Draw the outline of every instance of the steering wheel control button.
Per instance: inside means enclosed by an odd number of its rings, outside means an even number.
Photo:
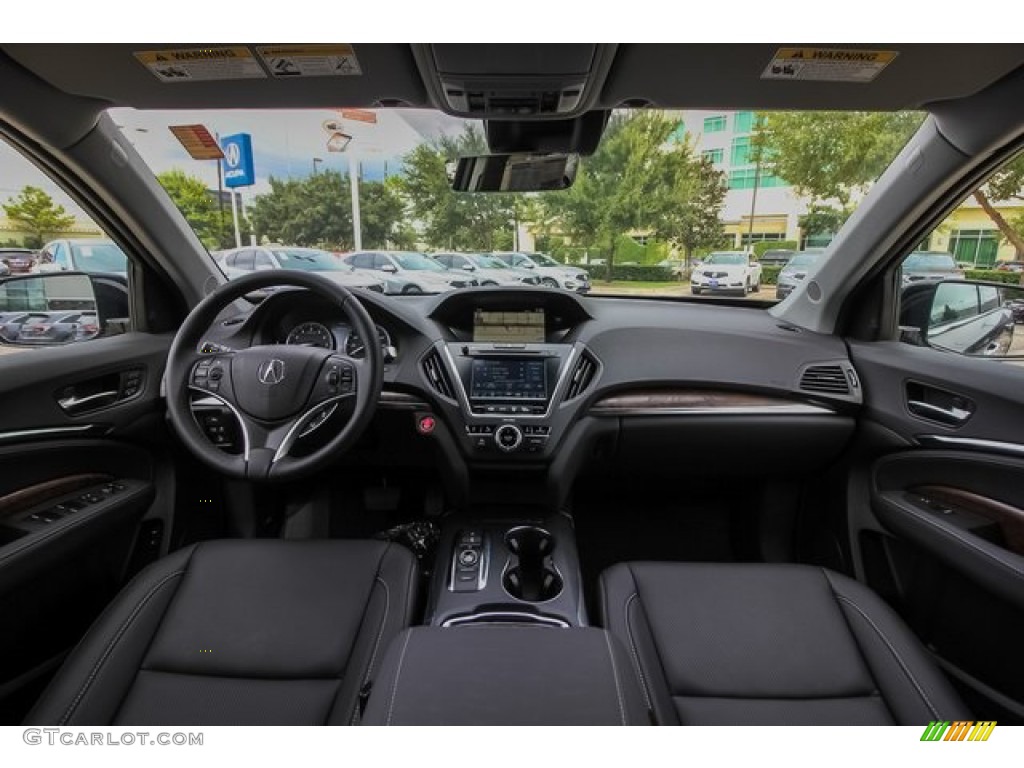
[[[523,435],[520,429],[516,425],[507,424],[498,427],[494,434],[494,439],[495,443],[500,450],[507,452],[512,452],[519,448],[523,440]]]

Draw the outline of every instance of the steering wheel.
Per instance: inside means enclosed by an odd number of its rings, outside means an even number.
[[[219,314],[232,302],[253,291],[274,286],[302,287],[331,301],[344,312],[361,339],[376,340],[376,326],[358,299],[345,287],[314,273],[290,270],[254,272],[221,286],[197,305],[186,318],[171,345],[165,374],[167,407],[171,423],[187,447],[203,462],[231,477],[259,481],[286,482],[319,471],[349,448],[365,429],[374,414],[382,386],[383,356],[378,344],[366,343],[364,359],[355,359],[329,349],[289,345],[258,345],[236,351],[203,341]],[[226,453],[209,441],[192,414],[190,394],[194,392],[216,400],[231,411],[239,421],[242,438],[242,454]],[[299,437],[322,423],[339,409],[348,416],[347,421],[327,443],[303,457],[288,455]]]

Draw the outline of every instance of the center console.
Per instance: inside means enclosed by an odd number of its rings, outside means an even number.
[[[543,520],[450,521],[443,527],[425,623],[446,627],[466,625],[505,623],[565,627],[587,625],[575,539],[569,517],[559,515]]]

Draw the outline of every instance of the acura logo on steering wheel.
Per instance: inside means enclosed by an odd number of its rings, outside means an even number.
[[[260,382],[267,385],[275,385],[283,381],[285,374],[285,365],[283,361],[279,359],[270,359],[260,363],[257,373]]]

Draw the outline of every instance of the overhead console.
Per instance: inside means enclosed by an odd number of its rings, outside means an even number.
[[[613,44],[513,44],[497,46],[480,44],[422,44],[413,46],[414,56],[435,104],[451,115],[481,119],[527,119],[576,117],[592,108],[603,87],[617,47]]]

